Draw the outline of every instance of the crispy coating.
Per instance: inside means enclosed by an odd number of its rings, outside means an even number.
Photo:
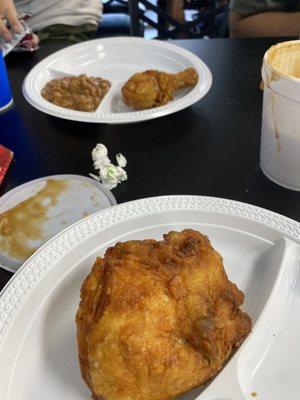
[[[194,68],[189,68],[176,74],[168,73],[154,70],[150,70],[143,72],[134,74],[125,84],[121,89],[124,103],[129,106],[139,110],[157,107],[165,104],[169,101],[173,99],[174,92],[179,89],[190,86],[194,86],[198,80],[198,74]]]
[[[95,400],[168,400],[194,387],[204,383],[221,369],[224,362],[251,330],[251,321],[248,315],[242,312],[238,307],[243,303],[244,295],[227,277],[220,254],[213,249],[207,237],[196,231],[185,230],[181,232],[171,232],[165,235],[163,241],[149,240],[124,242],[108,249],[104,257],[97,260],[81,288],[81,300],[76,320],[80,364],[83,378],[89,387]]]

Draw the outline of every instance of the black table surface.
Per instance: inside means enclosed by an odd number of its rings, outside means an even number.
[[[211,40],[183,40],[174,42],[199,56],[210,67],[213,77],[213,84],[209,93],[200,101],[187,109],[168,116],[140,123],[120,125],[91,124],[69,121],[46,115],[30,106],[23,97],[21,88],[25,76],[35,64],[64,45],[43,45],[36,54],[10,54],[6,59],[14,100],[14,107],[0,116],[0,143],[14,151],[15,158],[0,189],[0,195],[27,181],[47,175],[67,173],[85,175],[93,171],[91,151],[98,142],[105,143],[111,156],[121,151],[128,159],[128,181],[119,185],[113,192],[118,203],[146,197],[175,194],[215,196],[245,202],[269,209],[300,221],[300,194],[280,187],[268,180],[260,170],[259,163],[262,93],[259,89],[262,58],[264,53],[278,39],[215,39]],[[0,290],[10,278],[11,273],[0,270]]]

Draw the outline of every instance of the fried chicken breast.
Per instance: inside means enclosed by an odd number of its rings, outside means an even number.
[[[79,357],[83,379],[89,387],[95,400],[167,400],[204,383],[218,372],[231,353],[251,331],[251,321],[248,315],[240,310],[239,306],[243,303],[244,296],[234,283],[230,282],[225,272],[220,254],[213,249],[207,237],[196,231],[185,230],[181,232],[171,232],[165,235],[163,241],[148,240],[119,243],[108,249],[103,258],[98,258],[90,273],[81,287],[81,300],[76,319]]]
[[[125,84],[121,89],[124,103],[129,106],[139,110],[157,107],[165,104],[169,101],[173,99],[174,93],[176,90],[190,86],[194,86],[198,80],[198,74],[194,68],[189,68],[176,74],[175,74],[154,70],[150,70],[134,74]]]

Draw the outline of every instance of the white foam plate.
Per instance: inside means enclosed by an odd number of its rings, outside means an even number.
[[[227,275],[245,292],[244,310],[251,315],[254,330],[215,379],[205,388],[197,388],[179,398],[183,400],[233,400],[252,399],[255,393],[258,400],[298,400],[300,391],[300,348],[299,344],[300,326],[299,312],[300,306],[299,256],[300,224],[285,217],[257,207],[228,200],[194,196],[167,196],[140,200],[115,206],[95,214],[73,225],[52,239],[32,256],[15,275],[3,291],[0,300],[0,386],[1,400],[88,400],[89,391],[81,379],[77,356],[75,316],[78,305],[80,287],[95,260],[96,256],[103,255],[106,249],[119,241],[150,238],[161,239],[164,232],[189,228],[196,229],[208,235],[214,247],[222,254]]]
[[[44,112],[61,118],[86,122],[107,123],[125,123],[142,121],[163,116],[184,109],[201,99],[210,89],[212,82],[212,77],[210,71],[203,61],[189,51],[170,43],[131,37],[118,37],[116,38],[96,39],[71,46],[55,53],[43,60],[30,71],[23,84],[23,93],[28,102],[36,108]],[[194,87],[181,90],[176,92],[174,100],[163,106],[143,111],[136,111],[128,107],[123,103],[121,95],[121,87],[134,73],[150,69],[155,69],[175,73],[190,67],[195,68],[199,75],[199,81]],[[112,83],[112,87],[95,112],[83,112],[66,109],[55,105],[45,100],[41,95],[41,90],[47,82],[53,79],[71,75],[78,75],[84,73],[89,76],[94,76],[107,79]]]

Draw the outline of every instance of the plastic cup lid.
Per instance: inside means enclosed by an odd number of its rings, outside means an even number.
[[[116,204],[113,194],[97,181],[87,177],[76,175],[56,175],[37,179],[18,186],[0,198],[0,267],[15,272],[22,264],[28,258],[42,245],[56,234],[77,221],[100,210],[107,208]]]

